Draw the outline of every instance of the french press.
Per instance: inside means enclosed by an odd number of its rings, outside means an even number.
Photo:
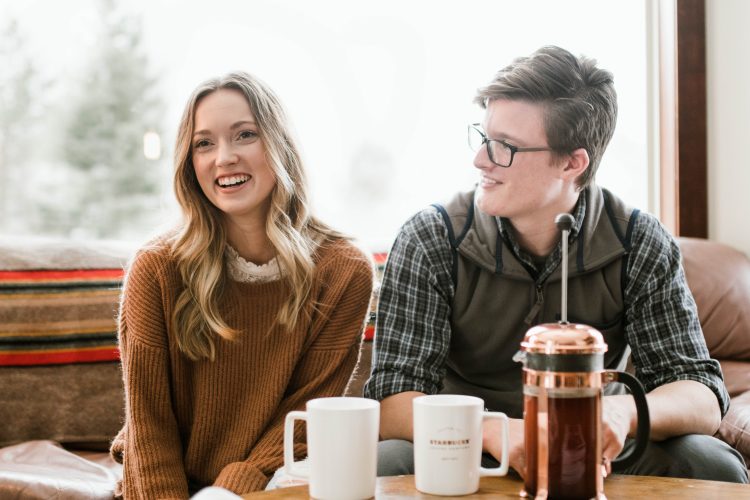
[[[603,486],[602,455],[602,394],[604,386],[611,382],[620,382],[629,388],[635,399],[638,417],[635,447],[628,454],[613,461],[613,465],[626,467],[638,460],[648,444],[650,429],[648,408],[643,387],[637,379],[628,373],[604,369],[604,353],[608,349],[601,333],[592,327],[567,322],[568,236],[575,220],[570,214],[559,214],[554,222],[562,232],[561,320],[557,323],[541,324],[528,330],[521,345],[520,358],[523,362],[524,417],[526,466],[523,496],[533,496],[537,499],[606,499]]]

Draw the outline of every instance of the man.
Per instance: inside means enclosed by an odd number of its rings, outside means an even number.
[[[596,171],[616,125],[617,105],[612,75],[587,58],[577,58],[559,47],[544,47],[527,58],[520,58],[499,72],[489,85],[479,90],[475,101],[486,110],[484,122],[469,127],[470,142],[475,145],[479,182],[474,191],[459,194],[447,204],[423,210],[403,225],[389,256],[380,293],[372,373],[364,395],[381,401],[380,475],[413,473],[412,440],[412,399],[422,394],[459,393],[480,396],[490,410],[505,412],[511,419],[510,466],[524,474],[521,365],[512,360],[527,329],[536,324],[560,320],[560,236],[553,220],[558,213],[569,212],[576,220],[570,234],[569,253],[576,258],[569,275],[569,320],[598,327],[609,347],[605,360],[606,368],[623,368],[630,352],[635,373],[648,392],[652,442],[639,462],[621,473],[687,477],[747,483],[747,470],[740,455],[713,436],[729,403],[719,364],[709,357],[693,300],[685,280],[676,243],[654,216],[631,209],[615,196],[593,184]],[[636,426],[635,403],[630,395],[606,395],[603,414],[603,460],[607,464],[633,443]],[[496,458],[502,453],[497,423],[487,423],[483,430],[484,452]]]

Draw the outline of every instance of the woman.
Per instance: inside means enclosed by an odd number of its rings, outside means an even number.
[[[372,271],[369,259],[349,242],[310,214],[303,167],[279,100],[267,86],[248,74],[234,73],[198,86],[187,104],[178,132],[174,186],[185,219],[178,229],[158,239],[137,254],[127,274],[120,313],[119,337],[126,392],[126,421],[112,447],[112,454],[124,462],[122,492],[126,498],[184,498],[201,487],[215,485],[240,493],[263,489],[272,473],[283,464],[283,420],[288,411],[302,409],[309,398],[341,395],[354,367],[372,287]],[[300,435],[299,453],[305,452]]]

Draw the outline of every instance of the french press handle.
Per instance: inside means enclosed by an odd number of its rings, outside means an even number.
[[[638,379],[628,373],[624,372],[607,370],[603,372],[607,382],[619,382],[624,384],[630,391],[635,400],[637,415],[636,444],[631,450],[612,461],[613,470],[621,471],[636,463],[645,451],[649,443],[650,435],[650,417],[644,388]]]

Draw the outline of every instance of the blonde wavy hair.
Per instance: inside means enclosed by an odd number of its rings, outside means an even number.
[[[224,258],[227,242],[222,213],[205,196],[197,180],[192,160],[192,140],[194,132],[196,107],[202,98],[220,89],[238,90],[244,95],[252,110],[265,151],[267,161],[274,174],[276,182],[271,194],[270,208],[266,222],[266,233],[275,250],[283,278],[290,287],[289,297],[278,312],[277,323],[291,330],[297,323],[309,297],[315,268],[313,256],[321,241],[343,236],[311,215],[304,167],[292,136],[286,114],[278,98],[267,85],[252,75],[242,72],[234,72],[220,78],[207,80],[196,88],[187,102],[179,127],[175,151],[174,189],[183,214],[183,222],[169,242],[185,287],[177,299],[171,322],[179,349],[190,359],[215,359],[216,336],[232,340],[238,333],[223,320],[218,309],[229,278]]]

